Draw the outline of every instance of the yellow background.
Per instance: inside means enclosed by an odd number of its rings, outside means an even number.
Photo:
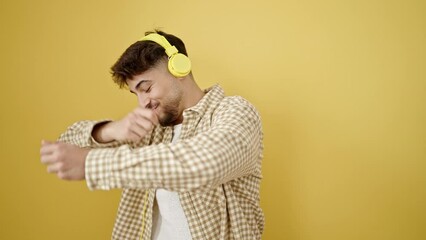
[[[181,37],[186,43],[193,65],[194,76],[201,87],[205,88],[219,82],[229,95],[242,95],[256,105],[263,118],[265,138],[264,178],[261,187],[261,203],[266,215],[265,239],[313,240],[392,239],[426,239],[426,1],[361,0],[233,1],[225,0],[119,1],[12,0],[0,2],[1,43],[0,48],[1,86],[0,239],[109,239],[121,190],[89,192],[84,182],[65,182],[47,173],[39,158],[40,139],[53,140],[73,122],[84,119],[120,118],[137,106],[136,98],[115,86],[110,77],[109,68],[124,50],[147,31],[157,27]]]

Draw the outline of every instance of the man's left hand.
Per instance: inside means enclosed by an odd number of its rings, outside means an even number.
[[[47,166],[47,172],[56,174],[60,179],[67,180],[85,180],[85,163],[86,157],[90,150],[90,149],[81,148],[75,145],[70,144],[61,142],[51,142],[42,140],[42,145],[40,151],[41,158],[41,162]]]

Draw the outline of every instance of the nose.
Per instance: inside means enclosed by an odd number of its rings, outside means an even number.
[[[145,108],[149,108],[150,109],[152,107],[151,100],[147,97],[146,96],[144,97],[140,95],[138,97],[138,101],[140,106]]]

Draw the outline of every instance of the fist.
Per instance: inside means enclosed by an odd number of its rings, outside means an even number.
[[[71,144],[60,142],[50,142],[42,140],[42,145],[40,151],[41,158],[41,162],[47,166],[47,172],[55,174],[61,179],[68,180],[85,180],[85,163],[86,157],[90,149],[85,149]]]
[[[137,143],[150,132],[153,128],[159,124],[158,118],[154,111],[146,108],[138,107],[120,120],[111,122],[100,126],[99,129],[94,129],[93,135],[96,140],[100,142],[107,142],[115,140],[120,141],[129,141]]]

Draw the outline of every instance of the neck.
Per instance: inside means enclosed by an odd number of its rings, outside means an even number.
[[[183,106],[185,110],[186,109],[196,105],[203,97],[205,94],[203,90],[192,80],[191,79],[185,88],[185,93],[183,93],[188,97],[184,98]]]
[[[183,116],[182,114],[184,110],[194,106],[202,99],[205,94],[203,90],[197,85],[193,79],[185,79],[183,84],[183,96],[184,96],[181,103],[181,108],[180,116],[170,125],[174,125],[181,124],[183,121]]]

